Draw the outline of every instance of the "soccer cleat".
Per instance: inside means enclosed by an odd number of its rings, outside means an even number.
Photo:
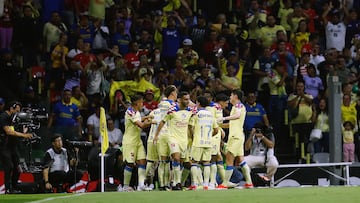
[[[245,183],[244,186],[245,189],[249,189],[254,188],[254,185],[251,183]]]
[[[171,191],[171,188],[168,186],[162,186],[164,187],[159,187],[159,191]]]
[[[203,186],[203,190],[209,190],[209,186]]]
[[[211,184],[211,182],[208,187],[208,190],[215,190],[216,189],[215,184]]]
[[[229,188],[225,185],[223,184],[221,184],[217,186],[216,189],[219,190],[225,190]]]
[[[125,192],[134,192],[135,191],[132,187],[128,186],[124,186],[122,191]]]
[[[229,183],[225,184],[227,187],[228,188],[233,188],[238,186],[239,184],[238,183],[228,182]]]
[[[176,185],[172,187],[172,190],[178,191],[182,190],[182,188],[181,183],[177,183]]]
[[[197,188],[198,187],[194,185],[190,185],[192,186],[189,186],[188,190],[196,190]]]
[[[119,192],[123,192],[123,188],[121,184],[119,184],[117,188],[118,193]]]

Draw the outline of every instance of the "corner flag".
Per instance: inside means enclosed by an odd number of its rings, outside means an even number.
[[[107,125],[105,111],[103,107],[100,107],[100,134],[102,139],[101,146],[101,153],[103,157],[109,146],[108,136]]]

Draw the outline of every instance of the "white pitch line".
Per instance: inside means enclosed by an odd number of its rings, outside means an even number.
[[[76,196],[80,196],[85,194],[87,193],[77,193],[77,194],[65,196],[53,197],[48,198],[41,200],[29,202],[30,203],[41,203],[50,201],[58,199],[63,199],[70,198]]]

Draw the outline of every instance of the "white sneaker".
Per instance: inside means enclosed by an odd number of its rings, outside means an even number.
[[[225,184],[228,188],[233,188],[238,186],[239,184],[238,183],[228,182],[229,183]]]
[[[208,190],[215,190],[216,189],[215,184],[209,183]]]
[[[128,186],[124,186],[123,189],[124,192],[134,192],[134,189],[132,187]]]
[[[121,184],[119,184],[117,188],[118,193],[119,192],[123,192],[123,188]]]
[[[137,191],[145,191],[146,187],[147,186],[143,185],[141,186],[137,186]]]

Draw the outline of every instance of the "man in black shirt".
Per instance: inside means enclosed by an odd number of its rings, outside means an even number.
[[[13,193],[17,183],[19,177],[19,173],[18,169],[19,159],[18,155],[17,148],[18,137],[27,138],[32,138],[32,133],[26,133],[26,130],[24,128],[24,132],[19,132],[15,131],[12,121],[12,115],[19,112],[21,108],[21,104],[17,102],[11,102],[7,104],[4,112],[0,114],[0,159],[4,169],[5,193]]]

